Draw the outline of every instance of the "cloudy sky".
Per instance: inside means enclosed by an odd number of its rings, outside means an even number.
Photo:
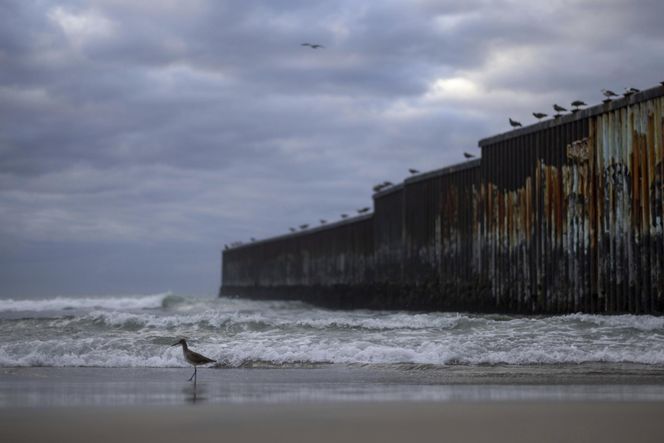
[[[508,115],[529,124],[531,111],[549,112],[552,103],[567,104],[575,99],[598,104],[601,88],[651,87],[664,79],[664,3],[660,0],[386,0],[382,1],[250,0],[0,0],[0,298],[78,294],[179,293],[215,294],[219,284],[220,250],[224,243],[285,233],[290,226],[330,219],[371,203],[371,185],[384,180],[401,181],[410,166],[424,171],[463,161],[463,151],[476,152],[478,139],[508,130]],[[326,45],[317,50],[301,46],[302,41]]]

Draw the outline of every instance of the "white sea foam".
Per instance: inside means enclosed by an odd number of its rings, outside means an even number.
[[[287,342],[275,338],[271,340],[262,339],[235,341],[224,344],[201,344],[195,349],[229,367],[242,367],[251,362],[261,362],[277,365],[300,363],[377,364],[413,364],[438,365],[461,364],[552,364],[598,362],[619,363],[664,364],[664,353],[661,349],[646,352],[643,348],[632,349],[620,348],[608,349],[576,349],[565,346],[533,346],[521,349],[493,350],[486,343],[480,346],[467,346],[457,343],[436,343],[418,346],[397,345],[386,343],[369,343],[362,341],[348,341],[334,340],[323,342],[316,340],[295,340]],[[0,366],[88,366],[111,367],[185,367],[179,348],[170,349],[167,345],[148,345],[129,347],[77,342],[73,341],[59,342],[28,343],[25,348],[17,349],[0,346]]]
[[[141,296],[105,297],[56,297],[51,299],[29,300],[0,299],[0,312],[12,312],[25,311],[29,312],[52,311],[83,309],[109,309],[113,310],[134,309],[151,309],[162,307],[163,302],[171,295],[168,293]]]
[[[664,317],[658,317],[647,315],[620,315],[606,316],[583,314],[573,314],[560,317],[565,320],[575,320],[592,325],[601,326],[607,326],[613,328],[631,328],[643,331],[664,331]]]
[[[320,330],[337,329],[359,329],[380,331],[395,330],[416,330],[449,329],[454,328],[465,322],[470,324],[471,320],[464,316],[442,317],[435,318],[432,313],[430,319],[427,315],[397,314],[390,315],[383,318],[349,318],[334,314],[320,315],[309,318],[296,317],[292,318],[276,315],[267,315],[260,313],[223,312],[212,310],[196,313],[177,314],[171,315],[114,311],[95,310],[90,312],[83,318],[116,327],[128,326],[163,327],[191,326],[217,328],[237,326],[243,329],[280,328],[289,327],[308,328]],[[78,321],[77,318],[69,321]]]
[[[664,365],[664,318],[649,316],[603,316],[580,314],[555,317],[519,317],[463,314],[351,311],[330,311],[288,302],[270,303],[229,299],[191,300],[166,294],[132,298],[58,299],[9,303],[3,308],[30,311],[62,311],[59,315],[0,318],[0,366],[93,366],[116,367],[186,367],[179,348],[170,346],[177,337],[188,337],[194,349],[230,367],[243,367],[258,362],[263,366],[328,363],[373,365],[398,364],[433,365],[468,364],[551,364],[597,362]]]

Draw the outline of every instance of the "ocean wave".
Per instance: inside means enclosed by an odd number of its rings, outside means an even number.
[[[664,332],[664,317],[659,317],[648,315],[635,315],[631,314],[619,315],[602,315],[580,314],[571,314],[569,315],[561,316],[560,319],[566,322],[575,321],[595,326],[614,328],[628,328],[641,331],[659,331]]]
[[[309,367],[331,364],[358,365],[405,365],[420,366],[522,364],[570,364],[595,362],[664,365],[664,317],[630,315],[608,316],[577,314],[556,317],[476,315],[457,313],[428,313],[357,311],[332,311],[290,302],[265,302],[229,299],[184,297],[168,293],[134,297],[33,300],[1,300],[0,309],[11,312],[0,317],[0,366],[187,367],[179,348],[170,346],[179,336],[189,339],[193,349],[219,361],[218,366],[234,368]]]
[[[0,312],[19,312],[23,311],[30,312],[55,311],[89,309],[129,310],[144,309],[153,309],[175,305],[180,302],[181,297],[175,296],[169,293],[138,296],[108,297],[57,297],[49,299],[29,300],[0,299]]]
[[[403,347],[380,343],[369,344],[361,341],[345,343],[339,341],[307,343],[301,340],[290,343],[260,340],[196,346],[196,350],[218,361],[217,367],[232,368],[261,368],[314,367],[331,364],[376,366],[395,365],[439,366],[458,365],[508,365],[610,363],[632,363],[652,365],[664,365],[664,351],[660,349],[648,352],[641,348],[608,348],[584,349],[565,346],[533,346],[528,348],[507,350],[492,350],[490,346],[451,346],[439,343],[423,346]],[[125,342],[113,344],[98,342],[73,342],[61,343],[50,341],[39,343],[35,342],[24,348],[0,346],[0,367],[35,366],[150,367],[187,367],[179,348],[172,348],[166,344],[129,345]]]
[[[91,311],[83,317],[69,319],[73,322],[85,320],[114,327],[128,327],[132,329],[138,326],[153,328],[159,327],[170,328],[182,326],[194,326],[213,329],[229,329],[257,331],[273,328],[294,328],[320,330],[357,330],[378,331],[401,330],[442,330],[468,327],[478,321],[458,314],[447,315],[435,314],[392,314],[377,318],[370,317],[370,313],[360,316],[345,316],[322,311],[308,316],[289,316],[272,313],[225,311],[214,309],[205,309],[198,312],[168,313],[106,311],[102,310]]]

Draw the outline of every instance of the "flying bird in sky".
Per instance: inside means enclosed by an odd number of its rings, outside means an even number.
[[[304,43],[302,43],[301,46],[307,46],[313,49],[324,48],[324,46],[320,44]]]
[[[464,157],[468,159],[476,157],[475,156],[475,155],[465,152],[463,153]]]
[[[512,127],[514,128],[518,127],[522,127],[522,124],[520,122],[513,120],[510,118],[509,117],[509,122]]]
[[[532,114],[532,115],[539,120],[540,120],[545,117],[547,117],[548,114],[536,112]]]

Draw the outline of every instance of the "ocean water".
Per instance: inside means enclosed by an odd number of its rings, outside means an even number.
[[[373,311],[338,311],[316,308],[300,302],[253,301],[241,299],[188,297],[172,294],[156,294],[121,297],[62,297],[40,300],[0,299],[0,367],[44,367],[175,368],[187,366],[178,347],[169,346],[182,337],[187,338],[191,348],[218,361],[218,368],[323,368],[329,365],[353,367],[400,368],[452,368],[467,365],[536,365],[540,366],[589,363],[634,364],[658,367],[664,366],[664,318],[649,316],[602,316],[578,314],[550,317]]]

